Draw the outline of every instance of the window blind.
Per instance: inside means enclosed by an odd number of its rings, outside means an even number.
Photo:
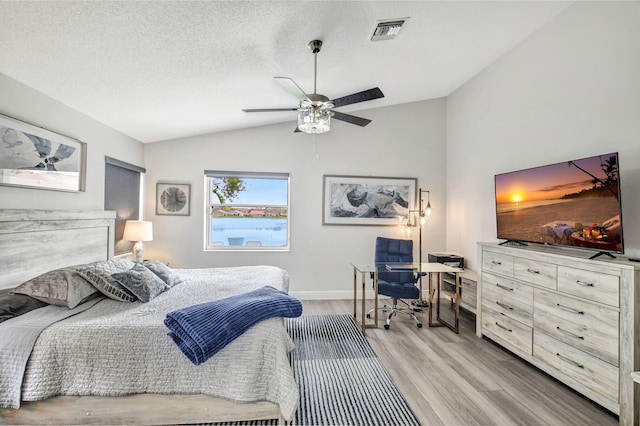
[[[126,241],[122,239],[126,220],[140,220],[140,208],[141,174],[147,172],[144,168],[109,157],[105,157],[105,198],[104,205],[105,210],[112,210],[116,211],[115,227],[115,244],[114,249],[116,255],[131,252],[134,242]]]

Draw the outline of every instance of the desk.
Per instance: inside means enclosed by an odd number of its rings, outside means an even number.
[[[440,317],[440,273],[447,272],[455,275],[456,281],[458,283],[458,274],[464,270],[437,263],[414,263],[410,265],[415,273],[425,272],[429,283],[428,314],[428,324],[430,327],[443,326],[447,326],[458,334],[458,321],[460,292],[459,285],[457,285],[455,295],[453,299],[455,314],[455,318],[452,324]],[[365,313],[366,287],[367,275],[371,275],[373,280],[374,300],[374,307],[378,308],[378,272],[406,272],[406,270],[391,270],[387,269],[387,263],[373,264],[356,263],[352,262],[353,272],[354,294],[354,319],[361,329],[364,335],[367,328],[377,328],[378,320],[377,310],[374,311],[373,324],[367,324],[365,320]],[[358,319],[357,309],[358,301],[358,279],[360,277],[362,293],[360,319]],[[437,283],[438,283],[435,294],[434,294],[432,274],[436,274]],[[434,295],[437,296],[434,302],[437,302],[436,310],[436,320],[433,319],[433,315]],[[403,266],[407,266],[406,262]]]

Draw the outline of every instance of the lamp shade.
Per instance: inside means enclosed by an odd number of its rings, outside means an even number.
[[[152,222],[148,221],[130,221],[126,221],[123,237],[124,240],[131,241],[153,241],[153,235]]]

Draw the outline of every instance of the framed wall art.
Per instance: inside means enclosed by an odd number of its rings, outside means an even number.
[[[157,185],[156,215],[165,215],[186,216],[190,216],[190,184],[176,183],[158,182]]]
[[[79,141],[13,118],[0,114],[0,184],[5,185],[30,188],[77,192],[85,190],[86,156],[86,144]]]
[[[325,175],[323,183],[323,225],[397,225],[407,219],[410,210],[414,208],[416,197],[417,178],[374,177]]]

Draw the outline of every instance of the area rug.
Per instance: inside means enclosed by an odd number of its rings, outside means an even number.
[[[419,425],[418,421],[378,358],[350,315],[304,316],[287,320],[287,327],[296,347],[292,355],[292,363],[295,377],[300,389],[300,400],[294,424],[300,426],[327,426],[331,425],[350,426],[404,426]],[[277,421],[267,421],[224,423],[225,426],[264,426],[277,425]]]
[[[418,421],[371,347],[350,315],[331,315],[329,316],[303,316],[288,320],[288,330],[296,346],[293,356],[294,374],[299,385],[301,397],[296,417],[296,425],[378,425],[382,426],[401,425],[419,425]]]

